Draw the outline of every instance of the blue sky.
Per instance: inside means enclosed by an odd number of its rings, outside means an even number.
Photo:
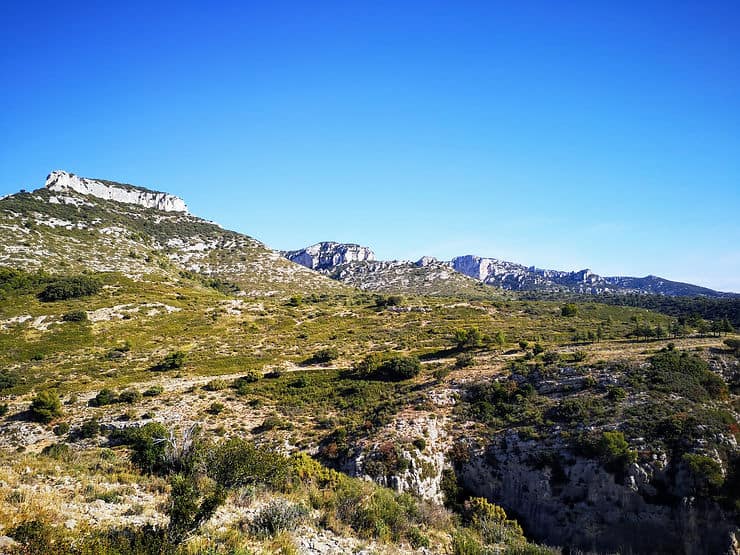
[[[275,248],[297,248],[325,239],[371,245],[380,258],[449,257],[472,253],[557,269],[589,268],[603,275],[656,275],[740,292],[740,2],[525,2],[347,1],[277,2],[190,3],[98,2],[5,2],[0,9],[0,195],[42,185],[47,172],[56,168],[170,191],[185,198],[194,213],[256,237]]]

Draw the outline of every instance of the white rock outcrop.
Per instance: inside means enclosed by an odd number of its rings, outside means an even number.
[[[352,262],[375,261],[375,254],[370,248],[354,244],[348,244],[332,242],[322,242],[310,246],[306,248],[295,251],[284,252],[283,255],[290,260],[309,268],[318,270],[334,268],[334,267]]]
[[[188,213],[188,209],[184,201],[179,197],[165,193],[152,191],[132,186],[80,177],[62,170],[51,171],[46,180],[46,188],[52,191],[62,193],[72,191],[85,195],[89,195],[104,199],[130,204],[134,204],[148,208],[169,212],[175,212]]]

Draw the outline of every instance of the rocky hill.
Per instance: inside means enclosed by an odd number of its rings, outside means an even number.
[[[341,285],[291,262],[251,237],[224,229],[218,225],[189,214],[185,201],[173,195],[110,181],[84,178],[62,171],[53,171],[48,177],[44,188],[12,195],[0,200],[0,265],[31,270],[40,269],[54,272],[87,270],[122,272],[130,276],[153,274],[176,274],[180,270],[235,282],[246,293],[263,295],[294,292],[340,291]]]
[[[303,249],[283,253],[290,260],[319,271],[333,278],[366,290],[394,292],[452,291],[457,285],[467,290],[471,284],[463,280],[453,279],[454,272],[467,276],[480,283],[511,291],[531,291],[588,294],[621,293],[656,295],[726,298],[737,297],[735,293],[725,293],[690,284],[672,281],[655,276],[638,277],[602,277],[588,270],[570,271],[544,270],[507,261],[471,255],[455,257],[450,261],[440,261],[427,255],[414,263],[407,261],[377,261],[369,248],[353,244],[326,242]],[[417,287],[421,280],[422,288]]]

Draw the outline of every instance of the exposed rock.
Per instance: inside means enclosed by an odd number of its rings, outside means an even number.
[[[472,284],[451,278],[456,274],[462,274],[482,284],[518,291],[530,291],[565,292],[585,294],[621,293],[658,294],[674,296],[703,296],[718,297],[735,296],[731,293],[723,293],[690,284],[675,282],[654,276],[641,278],[629,277],[602,277],[586,269],[572,272],[540,269],[502,260],[471,255],[459,256],[448,262],[429,256],[424,256],[415,262],[403,261],[377,261],[369,248],[353,244],[323,242],[306,248],[281,253],[292,261],[330,276],[334,279],[365,290],[392,292],[419,292],[434,294],[456,289],[460,292],[473,292]]]
[[[55,192],[64,193],[71,190],[84,195],[90,195],[108,200],[137,205],[167,212],[179,212],[188,213],[188,209],[184,201],[178,197],[167,193],[151,191],[146,189],[129,185],[80,177],[62,170],[57,170],[50,173],[46,180],[45,188]]]
[[[284,252],[283,255],[290,260],[309,268],[317,270],[324,270],[329,269],[352,262],[371,261],[375,260],[375,255],[371,249],[355,244],[347,244],[331,242],[321,242],[300,250]]]
[[[527,530],[537,538],[555,545],[566,545],[599,552],[611,552],[618,546],[624,551],[638,553],[682,553],[688,555],[727,552],[735,527],[714,503],[686,498],[679,504],[658,503],[650,495],[655,493],[654,481],[666,481],[665,473],[659,465],[632,465],[622,480],[607,472],[597,461],[577,456],[556,441],[548,442],[521,439],[516,433],[507,433],[485,449],[473,451],[469,460],[460,465],[459,474],[465,486],[476,495],[484,496],[514,514]]]

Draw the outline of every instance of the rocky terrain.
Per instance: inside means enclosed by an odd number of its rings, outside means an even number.
[[[448,290],[442,282],[450,283],[451,269],[484,284],[512,291],[560,292],[590,294],[621,293],[676,296],[701,296],[723,298],[737,297],[735,293],[723,293],[699,286],[667,280],[656,276],[637,277],[602,277],[586,269],[572,272],[540,269],[502,260],[471,255],[455,257],[450,261],[440,261],[427,255],[414,263],[406,261],[376,261],[370,248],[331,242],[326,242],[303,249],[282,253],[290,260],[319,271],[333,278],[363,289],[390,292],[420,292],[415,286],[420,276],[431,295],[437,286],[439,290]]]
[[[559,553],[738,553],[740,501],[740,339],[721,311],[711,322],[700,317],[689,299],[676,315],[588,300],[522,300],[484,283],[494,275],[502,288],[516,288],[518,265],[468,256],[445,262],[426,257],[415,263],[378,261],[368,248],[324,242],[303,251],[279,253],[252,239],[193,216],[172,195],[54,172],[45,188],[0,199],[0,552],[89,554],[350,553],[554,554]],[[548,285],[569,280],[589,288],[612,278],[524,269]]]

